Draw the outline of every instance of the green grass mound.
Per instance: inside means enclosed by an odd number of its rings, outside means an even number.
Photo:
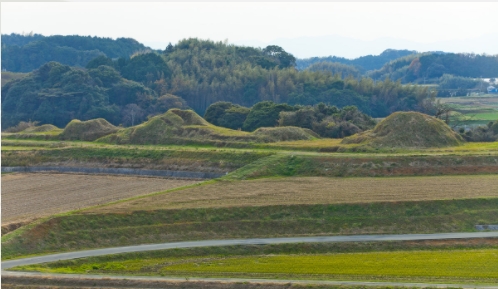
[[[101,117],[99,118],[86,121],[73,120],[67,125],[62,133],[61,132],[60,138],[64,140],[72,140],[93,141],[99,138],[116,132],[119,129]]]
[[[139,125],[121,130],[113,134],[101,138],[97,141],[102,142],[120,144],[204,144],[224,146],[232,144],[245,145],[250,142],[259,143],[264,143],[291,140],[302,140],[313,139],[317,135],[309,130],[295,127],[269,128],[262,128],[253,133],[235,130],[216,126],[209,123],[193,111],[189,110],[172,109],[163,114],[155,116],[150,119],[146,122]]]
[[[397,112],[392,114],[376,125],[375,129],[369,130],[346,138],[341,142],[344,144],[363,144],[378,148],[418,148],[441,147],[461,145],[463,139],[456,133],[444,122],[436,118],[417,112]]]
[[[309,129],[290,126],[285,127],[265,127],[257,129],[253,134],[259,136],[263,136],[273,142],[284,141],[305,140],[309,140],[314,139],[320,137],[316,133]]]
[[[36,133],[49,132],[62,131],[62,129],[50,124],[43,124],[45,125],[30,127],[22,131],[21,133]]]

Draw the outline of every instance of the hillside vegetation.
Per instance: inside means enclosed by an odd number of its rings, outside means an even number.
[[[1,36],[2,47],[1,68],[13,72],[29,72],[48,62],[55,61],[65,65],[74,66],[85,67],[89,61],[98,56],[107,56],[112,58],[125,57],[129,57],[136,52],[147,49],[144,45],[133,39],[127,38],[119,38],[115,39],[107,38],[73,35],[63,36],[59,35],[49,36],[45,36],[37,34],[23,35],[13,33],[9,35],[3,34]]]
[[[159,96],[152,90],[137,82],[122,78],[114,68],[107,66],[100,66],[94,69],[84,70],[59,64],[55,62],[51,62],[42,66],[37,70],[18,80],[8,82],[2,89],[2,130],[16,125],[21,121],[36,121],[42,124],[50,124],[60,127],[64,127],[73,119],[87,120],[95,118],[103,118],[114,125],[138,123],[145,119],[147,115],[161,113],[172,107],[181,107],[185,104],[180,98],[172,95]]]
[[[280,47],[271,45],[262,49],[230,45],[226,43],[195,39],[185,39],[159,53],[146,51],[127,57],[113,59],[104,55],[98,55],[86,64],[86,69],[75,68],[52,62],[42,65],[23,80],[9,82],[2,89],[2,129],[13,126],[20,121],[38,121],[42,124],[51,124],[62,127],[75,118],[82,120],[102,117],[114,125],[130,126],[144,121],[147,117],[163,113],[171,108],[191,108],[202,116],[211,103],[226,101],[248,107],[263,101],[272,101],[278,104],[301,105],[315,105],[320,102],[340,108],[353,105],[362,112],[375,117],[383,117],[400,110],[424,110],[423,102],[434,95],[426,87],[406,86],[388,79],[375,82],[371,79],[342,78],[339,74],[334,75],[329,71],[299,71],[294,68],[294,57]],[[44,73],[48,77],[39,77]]]
[[[464,77],[481,78],[492,78],[498,76],[498,56],[494,56],[474,54],[436,53],[422,53],[424,54],[411,55],[398,59],[392,61],[378,70],[372,72],[368,75],[375,79],[384,79],[387,77],[394,80],[400,80],[404,83],[422,83],[426,80],[439,78],[445,74]]]
[[[421,148],[436,147],[455,146],[462,143],[462,138],[447,125],[443,121],[430,116],[415,112],[396,112],[378,123],[373,130],[366,131],[350,137],[345,138],[341,143],[348,144],[355,143],[380,148],[390,147],[407,148]]]

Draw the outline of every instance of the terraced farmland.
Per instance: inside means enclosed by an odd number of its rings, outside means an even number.
[[[87,212],[96,213],[125,212],[140,210],[197,208],[282,205],[311,204],[358,203],[457,199],[492,197],[498,197],[498,178],[494,175],[479,175],[475,176],[444,176],[422,177],[370,178],[336,178],[314,177],[274,178],[232,182],[225,181],[179,191],[129,201],[93,209]]]
[[[54,214],[110,202],[126,198],[170,189],[199,182],[194,180],[176,180],[172,179],[100,175],[52,174],[10,174],[2,176],[2,225],[15,222],[20,222]]]

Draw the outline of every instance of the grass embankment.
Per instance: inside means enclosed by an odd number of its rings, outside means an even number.
[[[33,166],[38,165],[81,166],[122,167],[201,171],[228,172],[242,168],[230,175],[230,179],[240,179],[279,176],[330,176],[334,177],[377,176],[445,175],[498,173],[498,154],[484,154],[479,146],[469,146],[467,150],[454,153],[436,151],[432,154],[326,154],[289,152],[273,150],[205,148],[173,146],[169,147],[141,146],[119,146],[88,143],[25,141],[3,140],[2,166]],[[498,142],[494,146],[498,150]]]
[[[227,176],[228,179],[245,179],[280,176],[314,176],[337,177],[367,177],[390,176],[416,176],[449,175],[494,174],[498,173],[498,155],[378,155],[365,155],[359,154],[355,155],[299,154],[277,154],[266,158],[262,158],[242,168]]]
[[[15,150],[2,151],[2,166],[22,166],[53,165],[80,166],[121,167],[180,170],[223,172],[231,171],[253,162],[261,158],[269,156],[274,153],[244,150],[222,149],[168,148],[112,146],[99,147],[91,145],[79,147],[71,146],[64,148],[52,148],[44,150],[35,150],[31,151]],[[39,142],[24,142],[20,145],[35,144]]]
[[[496,258],[498,253],[498,239],[420,241],[328,243],[291,244],[190,248],[103,256],[20,267],[15,269],[20,270],[60,273],[98,274],[218,277],[294,279],[361,280],[386,281],[419,281],[496,282],[498,278]]]
[[[498,199],[481,199],[409,202],[396,202],[361,204],[297,205],[287,206],[243,207],[221,208],[204,208],[173,210],[140,211],[129,213],[103,214],[75,214],[56,217],[16,233],[8,234],[2,238],[2,258],[6,259],[33,254],[68,251],[83,249],[147,243],[154,243],[190,240],[292,236],[353,234],[420,233],[452,232],[473,231],[476,224],[489,224],[498,220]]]
[[[11,289],[74,289],[103,288],[110,288],[159,289],[167,288],[170,289],[207,289],[205,288],[214,289],[306,289],[365,289],[365,286],[345,285],[311,284],[304,284],[284,282],[269,282],[265,283],[259,282],[244,282],[240,281],[236,282],[218,281],[196,281],[190,278],[182,278],[182,280],[168,280],[163,278],[151,280],[146,279],[134,280],[124,278],[108,278],[98,279],[92,278],[40,277],[28,277],[6,276],[2,278],[2,288]],[[406,289],[406,286],[367,286],[371,289]]]

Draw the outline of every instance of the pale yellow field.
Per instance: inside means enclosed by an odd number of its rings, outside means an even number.
[[[3,175],[1,180],[2,188],[1,195],[2,199],[1,206],[2,224],[24,221],[63,212],[106,203],[122,199],[170,189],[199,182],[190,180],[180,180],[126,176],[94,175],[59,174],[37,174],[11,174]]]
[[[340,178],[306,177],[263,179],[244,181],[223,181],[152,196],[128,201],[93,209],[88,212],[116,212],[172,208],[188,208],[281,205],[300,204],[322,204],[396,201],[456,199],[487,197],[498,197],[498,177],[494,175],[483,175],[481,176],[452,176],[418,177],[374,178]]]

